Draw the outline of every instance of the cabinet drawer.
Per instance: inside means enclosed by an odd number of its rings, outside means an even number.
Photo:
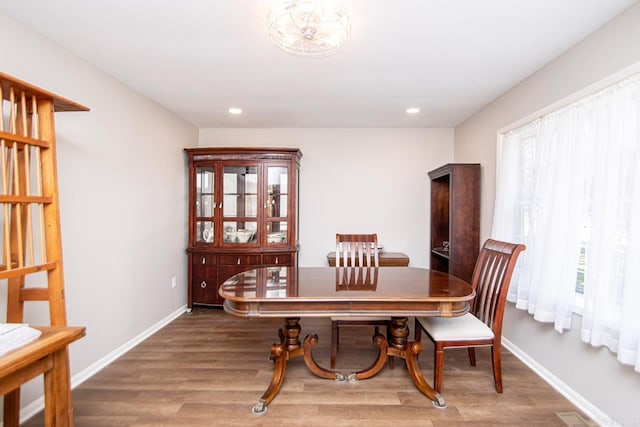
[[[193,302],[197,304],[220,304],[221,302],[218,293],[218,287],[217,272],[214,267],[201,267],[197,265],[193,267],[191,287],[192,291]]]
[[[261,265],[261,255],[248,255],[240,254],[242,255],[228,254],[218,255],[218,263],[221,265]]]
[[[289,253],[281,253],[279,254],[267,254],[263,255],[263,264],[268,265],[273,265],[292,266],[292,255]]]
[[[209,280],[213,283],[217,282],[216,281],[217,272],[215,266],[206,266],[194,265],[192,269],[192,282],[199,281],[205,279]]]
[[[211,254],[193,253],[192,258],[192,264],[195,265],[215,265],[216,263],[216,255]]]

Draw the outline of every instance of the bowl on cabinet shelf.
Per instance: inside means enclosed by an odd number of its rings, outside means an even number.
[[[238,229],[238,230],[232,233],[232,241],[236,241],[239,243],[248,243],[252,238],[254,234],[253,230],[242,229]]]
[[[270,243],[275,243],[286,242],[286,232],[272,232],[274,233],[269,233],[267,236],[267,242]]]

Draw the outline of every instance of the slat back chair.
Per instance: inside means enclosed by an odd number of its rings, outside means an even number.
[[[379,266],[378,243],[377,234],[342,234],[338,233],[336,236],[336,273],[339,274],[341,270],[347,271],[345,267],[365,267],[369,268],[374,267],[376,275]],[[332,332],[331,337],[331,361],[330,363],[332,370],[335,366],[336,359],[339,346],[339,331],[341,326],[375,326],[374,334],[379,334],[379,326],[385,326],[388,330],[390,323],[390,317],[377,317],[359,318],[355,319],[351,317],[331,317]],[[390,360],[390,366],[393,366],[393,357]]]
[[[347,267],[351,266],[368,267],[379,267],[379,260],[377,234],[336,234],[336,267]]]
[[[380,265],[380,261],[378,257],[378,234],[344,234],[336,233],[336,274],[339,273],[341,268],[358,266],[359,267],[375,267],[375,272],[377,275],[377,269]],[[351,317],[331,317],[331,369],[335,368],[339,345],[340,345],[340,326],[375,326],[374,334],[379,334],[379,326],[386,326],[387,332],[392,318],[380,316],[380,317],[355,318]],[[389,364],[393,367],[393,359],[389,359]]]
[[[455,347],[468,347],[471,366],[476,366],[474,347],[491,346],[493,373],[496,391],[502,394],[501,361],[501,335],[504,311],[508,289],[519,254],[526,249],[524,245],[504,242],[488,239],[482,247],[473,272],[471,284],[476,293],[469,313],[463,316],[452,318],[430,317],[415,317],[415,339],[419,342],[424,331],[434,344],[434,390],[441,391],[444,362],[444,349]]]

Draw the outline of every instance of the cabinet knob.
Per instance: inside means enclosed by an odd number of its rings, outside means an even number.
[[[237,265],[240,265],[241,261],[241,260],[239,257],[237,260]]]
[[[202,264],[206,264],[206,258],[204,257],[202,257]]]
[[[279,262],[278,257],[276,257],[275,260],[275,264],[278,264]]]
[[[202,281],[200,285],[202,289],[203,288],[206,288],[207,284],[206,281]]]

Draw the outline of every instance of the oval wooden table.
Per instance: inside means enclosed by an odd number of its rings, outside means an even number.
[[[407,316],[434,316],[449,317],[463,315],[469,311],[469,302],[475,294],[471,286],[462,280],[442,272],[409,267],[352,268],[318,267],[264,267],[243,272],[229,278],[220,288],[219,293],[225,299],[224,308],[226,312],[241,317],[284,317],[284,325],[278,332],[281,341],[273,344],[271,350],[272,359],[275,363],[273,378],[267,389],[253,409],[254,414],[262,414],[280,390],[288,361],[302,356],[308,369],[318,377],[343,381],[351,381],[367,379],[375,375],[383,368],[388,357],[399,357],[406,361],[407,369],[416,387],[438,407],[446,407],[445,400],[425,380],[417,364],[417,357],[423,346],[418,342],[408,342],[409,329],[407,323]],[[304,317],[364,316],[391,316],[390,340],[379,334],[372,339],[378,348],[378,356],[372,365],[360,371],[345,374],[319,366],[313,358],[312,350],[319,340],[316,334],[310,334],[300,343],[300,319]]]

